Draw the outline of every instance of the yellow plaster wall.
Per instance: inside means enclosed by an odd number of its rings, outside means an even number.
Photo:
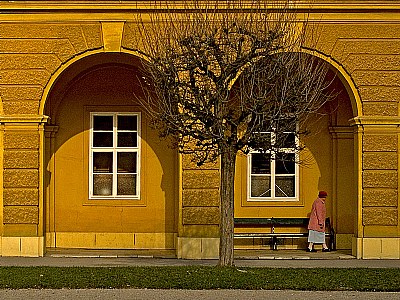
[[[243,178],[245,173],[243,158],[238,157],[238,170],[236,210],[237,216],[249,215],[254,216],[306,216],[317,189],[326,189],[332,197],[327,211],[334,216],[339,234],[346,235],[356,231],[353,249],[358,257],[383,255],[367,254],[379,248],[377,240],[389,236],[396,241],[400,235],[399,217],[398,126],[400,88],[399,41],[398,37],[399,27],[397,14],[379,11],[379,6],[369,7],[367,3],[360,2],[349,6],[344,0],[326,7],[323,1],[317,1],[313,6],[330,13],[310,15],[310,20],[317,20],[319,32],[317,50],[345,71],[347,78],[356,88],[352,90],[362,101],[359,116],[353,108],[353,117],[363,117],[352,123],[361,133],[353,138],[362,137],[360,141],[339,137],[336,144],[332,142],[328,126],[348,126],[348,113],[336,115],[337,120],[330,124],[326,121],[320,138],[324,145],[311,152],[311,161],[317,162],[309,168],[302,168],[302,204],[298,206],[243,206]],[[40,161],[44,150],[40,141],[40,107],[44,107],[43,92],[52,89],[46,84],[56,82],[55,74],[77,56],[101,49],[114,52],[135,50],[136,45],[130,42],[135,32],[129,23],[132,19],[131,12],[114,14],[119,7],[97,6],[95,1],[86,1],[85,8],[103,9],[100,15],[80,12],[78,4],[75,13],[54,12],[55,5],[40,4],[51,10],[41,14],[31,14],[28,9],[23,14],[7,12],[10,7],[24,9],[30,5],[16,1],[7,3],[0,17],[0,88],[2,128],[2,136],[4,151],[2,162],[3,206],[1,217],[4,224],[1,229],[4,238],[31,235],[42,235],[43,194],[40,181],[44,178]],[[184,167],[180,177],[182,192],[179,210],[179,234],[183,236],[201,237],[214,237],[218,235],[217,197],[216,180],[218,173],[214,167],[200,171]],[[138,226],[143,230],[175,231],[172,221],[162,225],[162,221],[174,219],[168,215],[159,218],[156,224],[148,225],[144,217],[147,207],[119,207],[119,212],[122,216],[128,211],[135,211],[135,218],[123,219],[132,228]],[[62,150],[76,149],[70,146],[80,144],[84,138],[82,132],[69,138],[60,151],[60,162],[71,167],[70,161],[83,156],[75,154],[63,156]],[[99,215],[108,215],[108,205],[96,209],[96,213],[89,212],[89,206],[84,205],[90,225],[81,225],[83,232],[92,232],[92,227],[98,225],[93,220]],[[56,227],[55,211],[61,207],[48,206],[46,232],[54,232]],[[351,156],[344,156],[353,146],[355,178],[359,178],[359,182],[350,179]],[[2,249],[17,249],[15,240],[3,243]],[[78,203],[85,203],[81,193],[74,191],[78,197],[69,198]],[[66,216],[73,232],[74,221],[83,222],[78,218]],[[110,228],[123,230],[110,219],[106,222]],[[344,6],[347,10],[337,13],[328,10],[332,7],[339,9]],[[332,145],[338,159],[331,161]],[[54,195],[57,191],[49,187],[46,195]],[[49,196],[47,204],[56,203],[54,199]],[[61,127],[59,136],[68,136]],[[392,9],[398,9],[398,4],[391,2]],[[355,216],[354,224],[348,219],[350,215]],[[155,204],[154,209],[159,212],[161,207]],[[359,154],[357,146],[361,141],[362,145]],[[336,165],[338,170],[329,171]],[[23,253],[13,250],[9,253]],[[351,99],[358,98],[350,94]],[[210,201],[204,201],[206,196]]]
[[[52,108],[52,122],[58,126],[58,131],[54,136],[54,153],[50,153],[51,157],[47,157],[48,181],[49,208],[51,217],[47,221],[47,232],[55,232],[55,247],[86,247],[90,248],[123,247],[128,247],[127,238],[136,240],[135,247],[153,247],[160,248],[163,241],[165,247],[171,247],[171,242],[164,242],[176,233],[177,193],[177,158],[176,151],[168,147],[167,143],[160,141],[156,131],[150,128],[144,112],[133,96],[135,85],[129,84],[135,77],[134,71],[127,68],[110,66],[95,70],[71,84],[69,88],[63,95],[62,101]],[[89,120],[90,112],[142,112],[141,150],[141,198],[137,200],[131,199],[124,200],[88,199],[88,190]],[[110,240],[115,239],[115,246]],[[55,191],[51,197],[51,190]]]
[[[356,221],[357,226],[361,229],[356,234],[360,238],[364,238],[365,242],[358,242],[353,245],[360,248],[356,252],[358,257],[385,257],[387,252],[381,245],[382,241],[386,241],[385,237],[392,237],[396,240],[400,238],[399,213],[399,174],[398,170],[399,162],[398,133],[399,100],[400,90],[398,82],[400,69],[398,47],[399,42],[397,33],[399,29],[398,21],[392,20],[393,14],[383,14],[378,17],[380,22],[368,22],[375,16],[371,13],[363,16],[358,16],[358,22],[349,24],[345,21],[335,20],[321,24],[320,28],[321,32],[317,48],[341,65],[349,75],[356,87],[362,102],[362,113],[355,124],[362,133],[360,153],[360,162],[357,166],[361,182],[357,183],[360,188],[360,213]],[[338,218],[341,210],[338,205]]]

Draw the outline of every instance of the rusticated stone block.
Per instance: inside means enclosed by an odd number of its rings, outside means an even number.
[[[3,220],[4,224],[38,224],[39,216],[39,211],[38,207],[34,206],[5,206],[3,210],[4,215],[3,216]]]
[[[39,184],[39,174],[38,170],[22,169],[5,169],[4,172],[4,183],[3,183],[5,188],[17,188],[22,187],[33,188],[37,188]]]
[[[398,204],[398,199],[397,201],[398,194],[396,189],[364,189],[363,192],[363,206],[366,207],[370,206],[371,207],[384,207],[391,206],[396,207]]]
[[[88,49],[91,49],[98,48],[102,47],[102,36],[101,27],[100,23],[98,23],[94,24],[80,25],[81,29],[84,34],[86,44]]]
[[[373,101],[371,102],[376,102],[380,101],[385,102],[398,102],[398,99],[400,99],[400,87],[375,86],[370,86],[366,87],[360,87],[359,90],[363,103]],[[397,59],[398,61],[398,56]]]
[[[72,57],[76,52],[71,43],[68,39],[63,38],[57,39],[38,39],[37,37],[32,39],[15,39],[5,40],[7,39],[0,40],[0,51],[4,53],[55,53],[61,61],[65,61]]]
[[[54,54],[40,54],[6,54],[0,55],[0,69],[45,69],[52,73],[60,66],[61,62]]]
[[[363,151],[384,151],[386,152],[397,151],[397,146],[398,142],[397,135],[391,134],[389,135],[365,135],[363,138]]]
[[[124,27],[124,31],[122,39],[122,46],[126,48],[130,48],[132,49],[134,48],[135,40],[137,40],[137,38],[135,38],[135,31],[134,26],[132,22],[127,22]]]
[[[182,209],[183,223],[185,225],[218,225],[219,223],[220,210],[216,207],[187,207]]]
[[[370,152],[368,153],[364,153],[363,156],[363,169],[367,169],[372,170],[374,169],[379,170],[396,170],[398,164],[397,153],[393,152],[382,152],[374,153]]]
[[[26,188],[5,188],[3,191],[3,202],[5,206],[14,205],[38,205],[39,193],[38,189]]]
[[[193,189],[214,188],[218,188],[219,186],[220,179],[219,171],[215,170],[184,170],[183,175],[182,183],[184,189]]]
[[[37,151],[28,151],[20,150],[22,151],[12,150],[7,150],[5,151],[4,152],[4,168],[13,169],[21,169],[38,168],[39,164],[39,155]]]
[[[200,169],[204,170],[208,169],[215,170],[219,170],[219,166],[220,166],[219,160],[218,160],[214,162],[208,162],[200,166],[197,165],[197,161],[194,159],[193,155],[184,154],[183,156],[182,154],[182,168],[185,169],[191,169],[196,170]]]
[[[398,114],[398,104],[396,103],[363,103],[363,114],[366,116],[397,116]]]
[[[184,191],[183,189],[183,206],[185,207],[214,206],[219,206],[220,199],[219,194],[219,190],[217,189],[188,189],[190,190],[185,189]]]
[[[4,139],[4,148],[7,149],[38,149],[39,147],[39,133],[34,131],[33,131],[29,133],[15,132],[5,132]]]
[[[0,70],[0,77],[2,80],[2,84],[19,84],[40,85],[46,85],[49,79],[51,74],[44,70]]]
[[[394,71],[373,71],[364,70],[360,71],[355,71],[352,75],[357,85],[377,85],[377,86],[381,85],[386,86],[384,85],[393,86],[400,86],[400,72]]]
[[[351,73],[356,70],[390,70],[388,71],[395,70],[399,70],[400,66],[400,62],[399,59],[398,54],[392,54],[380,55],[372,54],[372,52],[368,52],[368,54],[360,53],[352,53],[354,54],[349,54],[348,58],[343,63],[343,64],[350,74]],[[367,45],[372,48],[374,46]]]
[[[10,101],[31,100],[40,100],[41,96],[42,96],[43,88],[40,86],[23,86],[19,85],[17,86],[0,86],[0,94],[2,98],[3,101]]]
[[[39,101],[31,100],[23,100],[25,101],[13,102],[3,102],[3,108],[4,114],[8,115],[23,114],[37,114],[39,109]]]
[[[397,37],[398,28],[397,24],[375,23],[351,24],[351,26],[347,23],[340,24],[336,22],[329,24],[321,24],[324,22],[320,22],[316,25],[318,28],[318,45],[323,44],[324,46],[325,53],[330,53],[334,52],[337,56],[344,51],[343,47],[337,44],[347,45],[346,46],[347,53],[364,53],[381,55],[385,53],[399,53],[394,49],[398,49],[400,42],[393,39],[382,39],[382,37]],[[338,39],[341,37],[347,37],[344,39]],[[315,34],[310,36],[315,37]]]
[[[398,212],[396,208],[364,208],[363,211],[363,225],[374,225],[389,226],[387,225],[397,226],[398,224]]]
[[[349,36],[356,36],[352,33],[347,33],[347,39],[341,39],[331,42],[337,42],[334,50],[331,55],[340,61],[345,61],[346,68],[349,68],[353,74],[359,70],[363,70],[358,72],[365,73],[372,69],[365,67],[357,68],[357,65],[350,60],[346,61],[359,53],[368,53],[369,55],[391,53],[396,53],[392,52],[395,48],[400,46],[400,42],[397,40],[386,40],[379,38],[373,39],[369,37],[368,39],[350,39]],[[369,85],[361,80],[360,84],[363,85]],[[375,71],[376,73],[380,73],[383,71]],[[386,68],[388,71],[394,70]]]
[[[97,48],[101,47],[101,27],[99,22],[95,22],[91,24],[62,24],[58,23],[48,24],[25,24],[5,23],[0,25],[0,35],[3,39],[12,40],[12,39],[32,42],[43,43],[43,47],[47,43],[50,47],[57,43],[64,43],[66,47],[64,48],[74,49],[78,52],[82,52],[90,48]],[[41,48],[32,53],[42,52],[43,53],[53,53],[58,51],[51,52],[47,47],[47,51]],[[13,53],[20,52],[19,49]]]
[[[397,178],[398,180],[398,176],[396,171],[364,171],[363,174],[363,187],[366,188],[370,187],[373,188],[393,188],[393,189],[397,188],[398,183]]]

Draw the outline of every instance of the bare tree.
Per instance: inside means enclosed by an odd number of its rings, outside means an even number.
[[[161,4],[137,19],[138,44],[147,58],[143,65],[143,85],[146,97],[143,101],[162,136],[173,137],[181,152],[193,154],[198,165],[220,158],[221,168],[220,195],[220,248],[219,265],[224,266],[233,266],[234,194],[235,160],[239,151],[247,154],[251,150],[263,152],[277,152],[287,141],[288,132],[297,136],[306,132],[305,123],[309,115],[315,113],[330,97],[325,93],[327,86],[325,79],[328,67],[316,58],[302,52],[307,35],[307,20],[298,16],[292,1],[228,1],[204,1],[175,1],[168,7]],[[296,143],[296,151],[301,151],[301,145]],[[280,155],[279,160],[292,159]],[[271,132],[275,138],[271,140]]]

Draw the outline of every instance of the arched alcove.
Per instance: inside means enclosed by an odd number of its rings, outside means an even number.
[[[327,62],[330,68],[327,79],[330,84],[328,90],[335,97],[324,105],[318,112],[310,118],[307,124],[309,134],[299,141],[305,145],[305,150],[300,153],[300,164],[296,175],[298,185],[296,195],[287,200],[283,198],[259,199],[249,197],[251,171],[249,158],[244,155],[240,155],[237,160],[235,207],[235,217],[282,218],[304,218],[309,216],[312,204],[318,194],[318,190],[328,190],[327,215],[330,219],[336,232],[336,240],[338,249],[350,250],[352,246],[352,238],[357,232],[358,208],[359,204],[357,174],[358,174],[356,148],[359,142],[350,121],[361,114],[361,103],[356,89],[350,77],[340,65],[319,53],[309,51],[307,53]],[[238,242],[236,247],[247,247],[259,249],[269,248],[269,244],[256,239],[251,242]],[[282,241],[282,248],[294,249],[305,248],[307,240],[293,239],[293,241]],[[293,228],[285,230],[306,230],[306,228]]]
[[[45,160],[45,199],[47,246],[61,248],[130,249],[173,249],[177,229],[178,185],[177,152],[159,139],[158,134],[151,126],[145,110],[138,99],[141,95],[138,68],[141,60],[132,55],[120,53],[97,53],[79,58],[57,75],[48,91],[43,111],[51,119],[46,127]],[[103,142],[98,143],[100,137],[105,137]],[[111,144],[107,144],[109,140],[107,136],[111,136]]]

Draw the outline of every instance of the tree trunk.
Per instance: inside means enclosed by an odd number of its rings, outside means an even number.
[[[234,219],[234,188],[235,166],[236,156],[237,152],[231,149],[223,149],[221,156],[221,171],[220,194],[220,210],[221,208],[220,217],[220,237],[219,260],[219,266],[234,266],[234,246],[233,241]]]

